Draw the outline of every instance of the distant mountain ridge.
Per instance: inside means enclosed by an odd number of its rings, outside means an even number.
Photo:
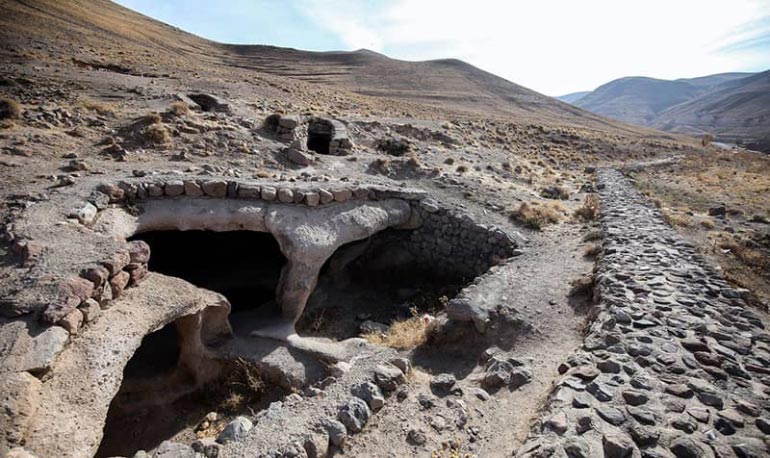
[[[575,96],[580,93],[569,94],[557,98],[600,115],[626,122],[689,135],[713,134],[719,139],[731,142],[742,142],[753,148],[764,150],[770,149],[770,70],[760,73],[724,73],[692,78],[666,80],[636,76],[616,79],[582,96]]]
[[[581,98],[591,93],[591,91],[580,91],[556,97],[557,99],[567,103],[571,103],[572,104]]]

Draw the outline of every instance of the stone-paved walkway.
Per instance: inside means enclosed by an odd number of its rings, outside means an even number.
[[[598,315],[587,334],[583,347],[559,368],[564,375],[555,388],[531,437],[513,456],[532,457],[770,457],[770,338],[759,316],[747,308],[741,298],[709,264],[661,218],[661,214],[634,189],[630,182],[615,170],[599,170],[597,186],[602,200],[601,222],[604,239],[597,272],[596,285]]]

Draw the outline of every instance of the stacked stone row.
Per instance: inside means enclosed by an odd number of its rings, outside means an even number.
[[[418,214],[421,226],[411,232],[408,246],[413,255],[422,262],[434,268],[443,266],[455,273],[459,272],[466,277],[475,277],[485,272],[491,267],[515,255],[518,245],[515,239],[501,229],[476,222],[468,215],[449,209],[439,207],[434,200],[426,199],[412,203],[412,212]]]
[[[336,406],[336,417],[325,417],[314,419],[307,432],[300,437],[281,437],[283,443],[273,450],[249,451],[250,455],[261,458],[290,456],[324,458],[332,455],[332,448],[342,449],[350,436],[360,433],[373,415],[383,407],[387,401],[405,381],[411,369],[411,362],[405,357],[396,357],[390,361],[376,366],[368,379],[350,386],[349,397]],[[216,440],[210,439],[197,440],[189,447],[182,444],[166,444],[161,446],[189,453],[193,451],[203,453],[211,451],[207,456],[220,456],[223,452],[222,447],[235,442],[247,440],[249,432],[253,429],[253,424],[258,424],[275,418],[274,407],[277,412],[281,407],[281,402],[275,402],[267,409],[258,413],[253,421],[246,417],[239,417],[227,425]],[[297,393],[290,396],[301,398]],[[319,388],[310,388],[312,393]]]
[[[83,270],[79,276],[68,278],[58,285],[58,299],[44,310],[41,318],[44,323],[61,326],[72,335],[76,335],[81,327],[96,320],[102,310],[110,307],[112,300],[121,296],[125,289],[138,285],[147,275],[151,248],[144,241],[132,241],[127,243],[125,248],[115,253],[111,257]]]
[[[424,191],[393,189],[381,186],[350,186],[324,187],[313,189],[299,186],[293,187],[275,183],[264,184],[242,181],[219,179],[167,179],[155,181],[122,181],[116,184],[103,184],[98,188],[98,192],[108,197],[110,203],[119,203],[166,197],[185,197],[196,198],[200,197],[244,199],[303,205],[312,207],[351,200],[380,200],[392,198],[409,200],[422,199],[425,195]]]
[[[563,375],[549,397],[544,414],[534,427],[533,434],[515,456],[548,457],[757,457],[770,455],[770,338],[760,317],[746,306],[739,291],[731,288],[718,272],[699,255],[693,246],[680,237],[618,171],[600,170],[597,184],[602,200],[601,221],[604,240],[595,283],[598,312],[581,349],[558,368]]]

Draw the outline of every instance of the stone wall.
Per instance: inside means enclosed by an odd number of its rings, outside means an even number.
[[[304,149],[308,136],[314,133],[329,136],[329,154],[341,156],[350,154],[354,145],[349,135],[347,127],[340,120],[316,116],[307,116],[272,114],[266,118],[262,125],[264,129],[275,134],[280,140],[288,142],[299,141],[298,144]]]
[[[469,279],[481,274],[493,266],[513,256],[518,245],[514,238],[500,229],[475,222],[470,216],[449,208],[441,207],[431,198],[412,203],[412,211],[418,215],[421,225],[411,232],[409,248],[412,253],[426,265],[450,269],[463,275]]]

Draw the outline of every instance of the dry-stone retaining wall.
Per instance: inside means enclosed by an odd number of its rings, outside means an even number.
[[[431,199],[426,199],[412,203],[412,211],[420,216],[421,226],[411,232],[408,248],[426,266],[449,269],[453,273],[459,273],[467,278],[472,278],[486,271],[491,267],[514,255],[518,245],[515,239],[502,230],[476,222],[469,215],[459,213],[452,209],[440,207],[437,202]]]
[[[528,457],[757,457],[770,455],[770,338],[761,319],[748,308],[737,292],[674,231],[617,170],[599,170],[597,186],[602,198],[601,222],[604,239],[596,277],[598,315],[590,328],[582,348],[559,368],[562,375],[530,437],[515,456]]]

